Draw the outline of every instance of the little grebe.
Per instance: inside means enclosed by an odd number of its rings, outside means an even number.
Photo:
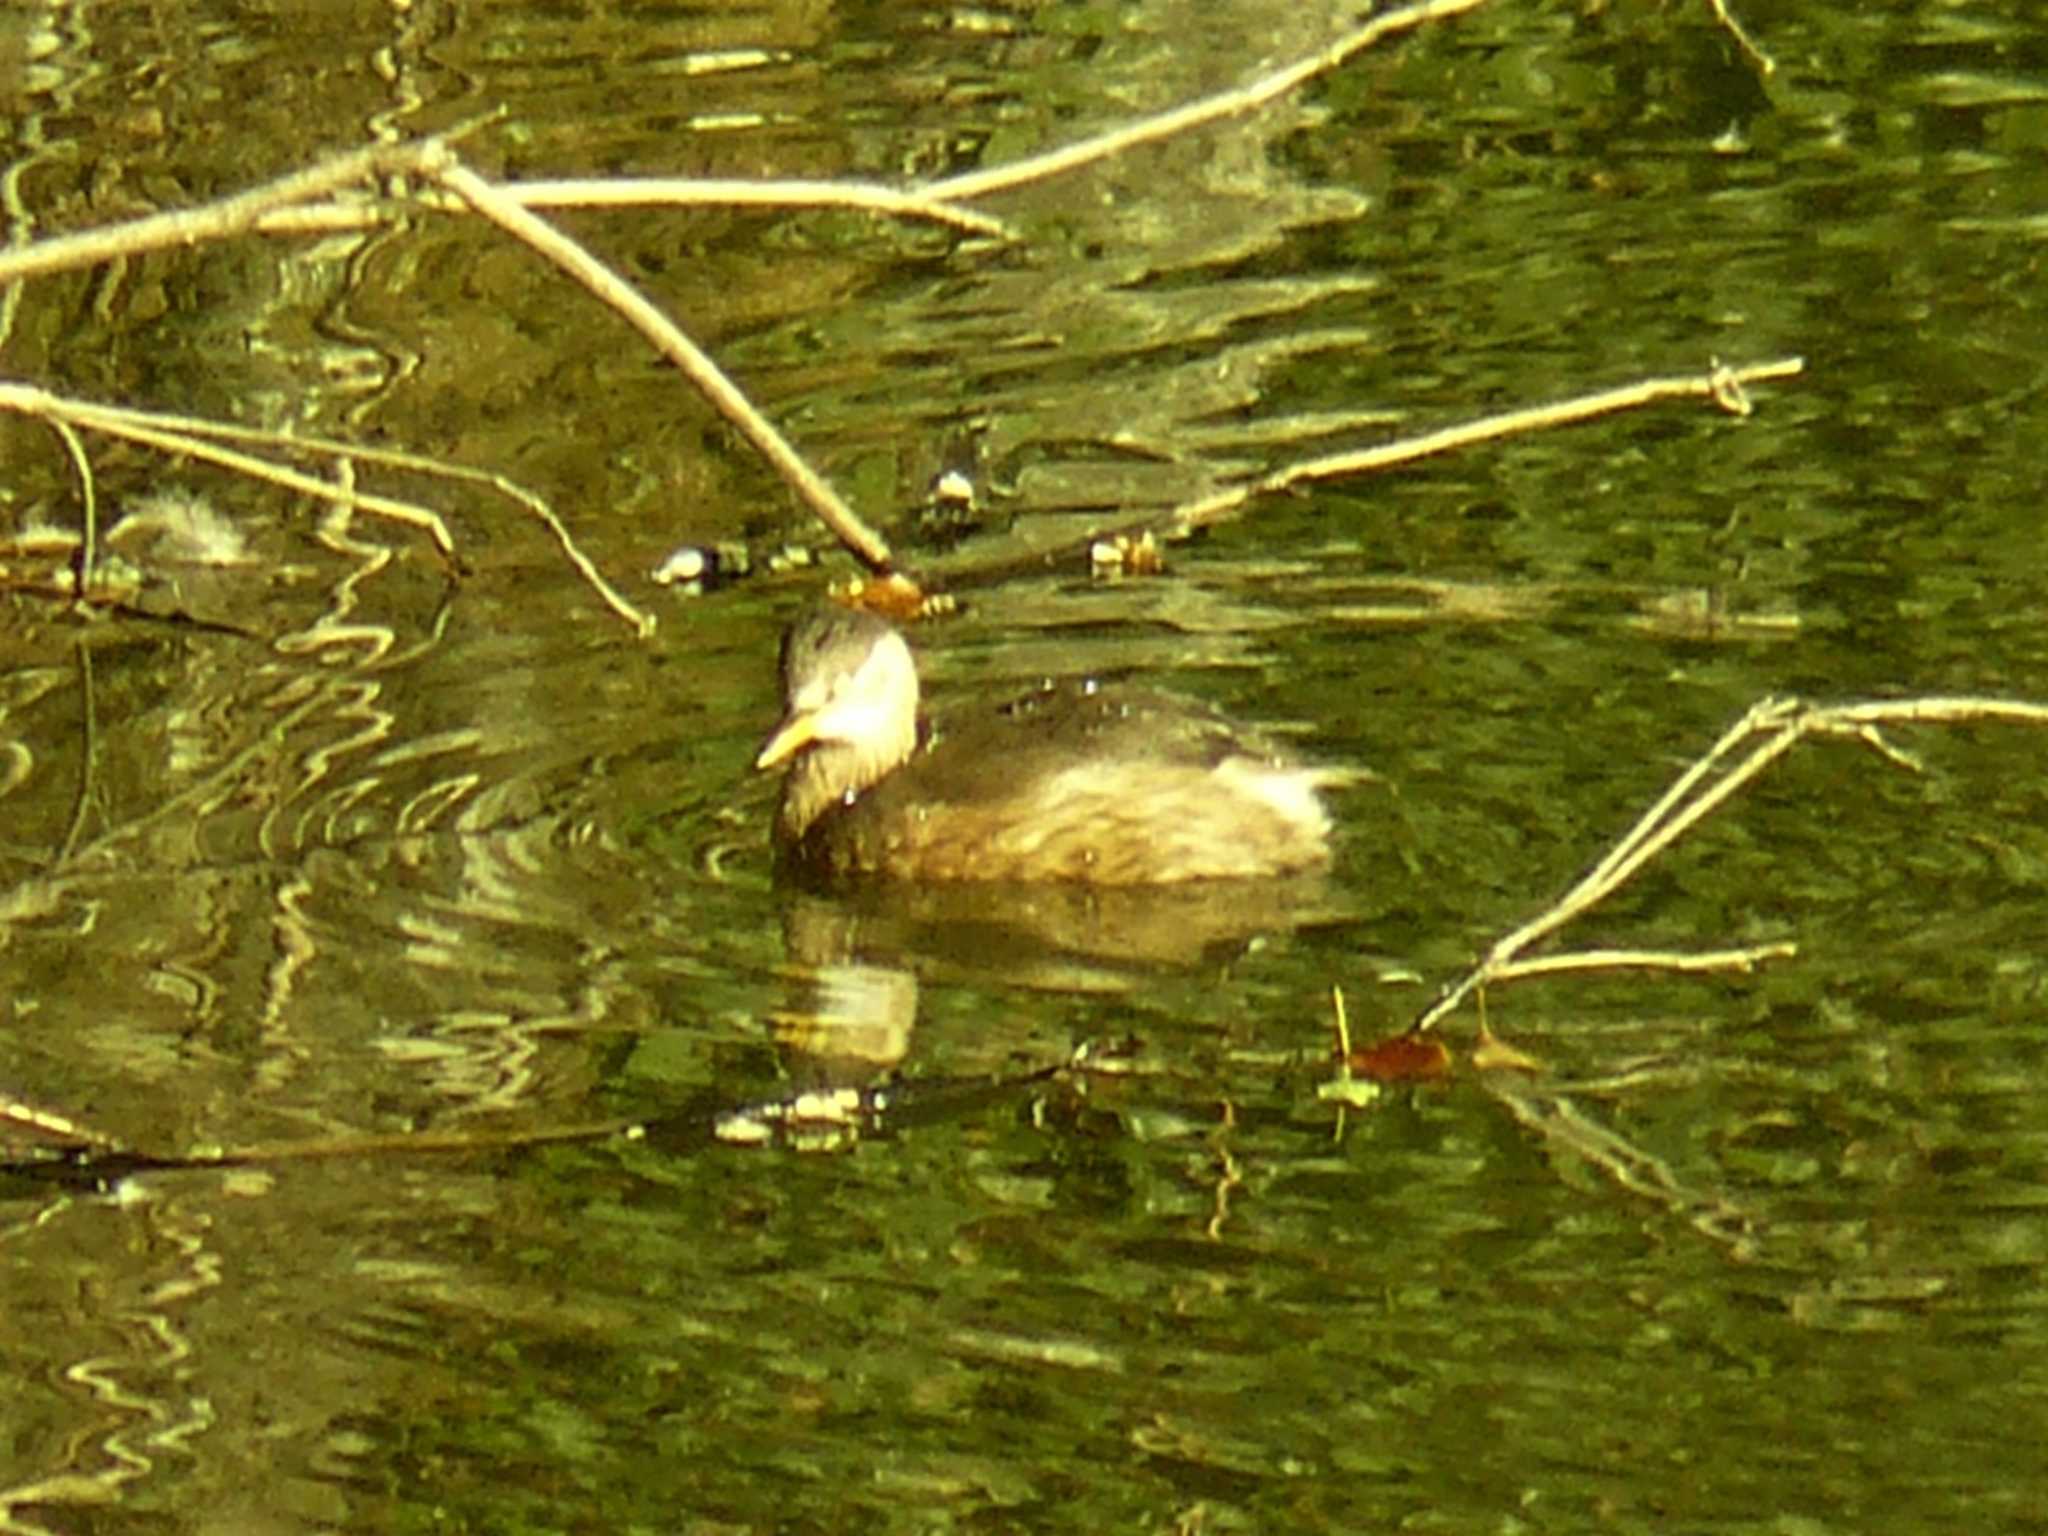
[[[1342,776],[1290,764],[1263,742],[1198,706],[1164,696],[1087,684],[1048,685],[1005,706],[947,723],[921,744],[917,727],[918,677],[909,648],[894,627],[871,615],[829,605],[797,622],[785,636],[781,659],[786,715],[758,754],[757,769],[789,762],[775,830],[778,854],[789,865],[828,875],[871,874],[911,880],[1063,881],[1131,885],[1283,875],[1320,867],[1329,861],[1329,821],[1317,788]]]

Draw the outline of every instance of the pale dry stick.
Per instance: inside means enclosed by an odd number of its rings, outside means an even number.
[[[360,446],[333,439],[276,432],[210,419],[75,401],[62,397],[46,396],[63,408],[90,410],[96,424],[120,422],[192,437],[261,445],[284,452],[353,459],[358,462],[483,487],[521,506],[548,530],[569,562],[603,602],[645,638],[655,632],[656,619],[633,604],[604,578],[547,501],[538,494],[497,473],[404,451]],[[9,408],[13,387],[0,384],[0,409]],[[365,505],[359,496],[353,504]]]
[[[1622,1064],[1618,1069],[1597,1077],[1575,1076],[1567,1082],[1546,1082],[1542,1085],[1548,1092],[1577,1099],[1611,1099],[1644,1092],[1697,1084],[1709,1076],[1709,1069],[1697,1058],[1666,1053],[1635,1058]]]
[[[1859,740],[1896,762],[1912,763],[1876,735],[1878,725],[1902,723],[1960,723],[1987,720],[2048,726],[2048,705],[1975,696],[1929,696],[1911,699],[1810,707],[1790,698],[1768,698],[1754,706],[1639,819],[1608,854],[1549,908],[1493,945],[1479,964],[1441,994],[1410,1026],[1411,1034],[1428,1030],[1486,984],[1516,977],[1596,967],[1598,952],[1534,962],[1517,959],[1521,952],[1597,905],[1804,739],[1813,735],[1841,735]],[[1759,960],[1779,957],[1771,951],[1796,952],[1792,946],[1765,946],[1686,957],[1685,963],[1665,965],[1670,969],[1748,969]],[[1739,760],[1722,767],[1725,758],[1745,742],[1754,742]]]
[[[1655,378],[1554,403],[1517,409],[1386,444],[1304,460],[1181,505],[1147,523],[1159,531],[1179,531],[1209,526],[1233,515],[1252,500],[1305,484],[1389,468],[1481,443],[1583,422],[1597,417],[1676,398],[1708,398],[1736,415],[1748,415],[1751,406],[1740,388],[1747,383],[1796,376],[1804,370],[1804,359],[1793,357],[1732,369],[1717,364],[1706,374]]]
[[[509,199],[529,208],[598,208],[735,206],[797,209],[837,207],[884,216],[928,219],[976,236],[1008,241],[1016,239],[1014,231],[1000,219],[909,191],[872,184],[795,179],[760,181],[676,178],[572,178],[494,183]],[[469,205],[453,195],[428,194],[402,203],[387,199],[355,199],[276,209],[262,215],[254,226],[263,234],[285,236],[370,228],[395,223],[409,207],[423,205],[445,212],[469,212]]]
[[[1485,979],[1499,978],[1511,957],[1562,927],[1606,897],[1796,743],[1803,732],[1784,729],[1803,708],[1796,699],[1770,696],[1752,707],[1648,809],[1600,860],[1551,908],[1505,938],[1489,952],[1489,961],[1500,962]],[[1699,789],[1737,746],[1765,731],[1774,733],[1705,791]]]
[[[889,549],[765,416],[754,407],[708,355],[687,338],[656,306],[568,235],[506,197],[445,150],[429,165],[427,173],[477,212],[557,266],[631,324],[689,379],[753,444],[853,554],[875,571],[887,571],[893,560]]]
[[[445,149],[437,139],[411,143],[380,145],[337,155],[305,169],[201,207],[151,216],[106,228],[51,238],[0,255],[0,284],[173,247],[187,247],[249,231],[270,211],[312,201],[373,176],[389,176],[416,171]]]
[[[1862,736],[1866,728],[1884,724],[1936,723],[1954,724],[1980,720],[2048,725],[2048,706],[2027,701],[1971,696],[1925,696],[1900,700],[1877,700],[1818,708],[1812,712],[1811,730]]]
[[[1677,805],[1693,793],[1741,743],[1766,726],[1773,726],[1793,716],[1799,708],[1798,700],[1782,696],[1768,696],[1750,707],[1699,759],[1695,761],[1639,819],[1637,823],[1588,873],[1587,879],[1596,882],[1611,878],[1615,869],[1634,854],[1641,839],[1663,823]]]
[[[1736,416],[1748,416],[1754,409],[1742,387],[1746,383],[1793,376],[1803,372],[1804,360],[1794,356],[1735,370],[1717,362],[1703,375],[1652,379],[1552,404],[1524,408],[1373,447],[1299,461],[1160,512],[1140,516],[1127,523],[1096,528],[1088,534],[1091,543],[1150,535],[1171,538],[1222,522],[1244,510],[1253,500],[1307,483],[1391,467],[1481,442],[1579,422],[1602,415],[1673,398],[1707,398]],[[955,571],[952,582],[990,579],[988,569],[968,575]]]
[[[78,427],[215,464],[324,501],[335,501],[340,495],[330,483],[256,456],[225,448],[181,431],[164,429],[137,418],[140,413],[60,397],[30,386],[0,383],[0,410],[14,410],[43,420],[61,418]],[[425,532],[448,561],[455,562],[454,543],[443,520],[432,510],[411,502],[366,493],[351,497],[352,504]]]
[[[565,558],[607,607],[633,627],[639,639],[650,639],[657,627],[657,617],[639,608],[609,582],[580,547],[564,523],[544,498],[495,472],[423,459],[419,456],[396,451],[359,449],[353,455],[362,462],[385,464],[426,474],[437,474],[486,487],[526,508],[551,534]]]
[[[1702,793],[1686,801],[1670,790],[1626,832],[1615,848],[1550,907],[1494,944],[1476,967],[1446,991],[1410,1026],[1411,1033],[1425,1032],[1474,993],[1497,979],[1522,951],[1576,919],[1625,884],[1634,874],[1795,744],[1802,732],[1773,727],[1773,733]],[[1753,709],[1709,754],[1709,762],[1765,726],[1758,723],[1780,714],[1788,701],[1768,700]],[[1681,784],[1698,785],[1702,778],[1698,764],[1681,776]]]
[[[1766,738],[1712,786],[1677,808],[1680,795],[1668,792],[1559,904],[1561,908],[1583,893],[1584,899],[1558,914],[1555,921],[1539,920],[1540,929],[1516,947],[1525,947],[1612,892],[1809,735],[1840,735],[1857,739],[1899,765],[1918,772],[1920,765],[1882,740],[1875,727],[1888,723],[1955,723],[1986,719],[2048,725],[2048,706],[1980,697],[1952,696],[1825,706],[1807,705],[1793,698],[1767,698],[1751,709],[1702,761],[1714,763],[1736,742],[1753,733]],[[1674,787],[1687,793],[1702,780],[1694,767]]]
[[[723,206],[789,208],[835,207],[890,216],[927,219],[973,234],[1003,240],[1015,239],[1013,231],[1000,219],[919,192],[871,184],[800,179],[756,181],[725,179],[657,178],[577,179],[512,180],[493,184],[505,197],[525,208],[606,208],[656,206]]]
[[[1732,35],[1740,49],[1753,60],[1761,74],[1768,76],[1775,73],[1777,66],[1774,59],[1756,44],[1729,9],[1725,0],[1709,0],[1709,4],[1720,24]]]
[[[114,1138],[86,1127],[74,1120],[0,1092],[0,1125],[19,1125],[37,1133],[47,1142],[67,1142],[88,1144],[113,1150],[120,1145]]]
[[[1698,952],[1611,949],[1589,950],[1505,963],[1496,970],[1490,980],[1498,982],[1577,972],[1646,969],[1675,972],[1749,972],[1766,961],[1796,957],[1799,948],[1793,942],[1775,942],[1741,948]]]
[[[952,201],[964,201],[1046,179],[1215,121],[1248,113],[1296,90],[1318,76],[1335,70],[1355,54],[1392,35],[1478,8],[1486,0],[1424,0],[1417,4],[1375,18],[1316,53],[1274,71],[1247,85],[1192,102],[1049,152],[993,168],[923,182],[916,190],[929,197]]]
[[[366,197],[283,208],[264,213],[255,221],[254,230],[268,236],[324,235],[339,232],[353,232],[379,229],[399,223],[405,210],[415,205],[413,199],[399,200]]]
[[[173,443],[141,434],[165,432],[183,437],[260,442],[287,450],[332,455],[352,453],[361,459],[488,485],[523,505],[547,527],[570,562],[603,601],[646,638],[655,622],[604,579],[544,500],[500,476],[392,451],[363,449],[323,439],[295,438],[193,418],[87,404],[18,385],[0,384],[0,407],[40,416],[66,440],[83,485],[86,513],[81,548],[81,596],[95,557],[96,520],[90,469],[65,420],[203,459],[327,499],[335,494],[322,484],[273,465],[274,474],[254,467],[267,461],[215,455],[184,441]],[[321,197],[372,175],[387,176],[415,172],[447,153],[443,141],[429,140],[411,144],[381,145],[336,156],[305,170],[201,208],[154,216],[114,227],[44,241],[12,255],[0,255],[0,283],[238,234],[265,225],[272,217],[297,213],[336,222],[345,205],[294,206],[305,200]],[[424,507],[365,495],[354,504],[427,530],[445,556],[454,559],[453,543],[441,518]]]

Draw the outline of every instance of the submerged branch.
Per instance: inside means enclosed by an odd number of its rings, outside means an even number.
[[[1742,1262],[1757,1258],[1759,1225],[1754,1217],[1719,1193],[1688,1188],[1665,1160],[1655,1157],[1586,1115],[1569,1096],[1536,1087],[1507,1074],[1491,1074],[1481,1079],[1487,1089],[1526,1128],[1554,1150],[1581,1158],[1625,1192],[1660,1205]]]

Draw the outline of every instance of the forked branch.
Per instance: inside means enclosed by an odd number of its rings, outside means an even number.
[[[1742,970],[1795,952],[1790,943],[1694,953],[1601,950],[1530,959],[1529,950],[1606,900],[1801,742],[1816,736],[1852,737],[1897,764],[1918,766],[1882,736],[1883,727],[1906,724],[1957,724],[1987,721],[2048,727],[2048,705],[2016,700],[1960,696],[1933,696],[1816,706],[1790,697],[1767,698],[1754,706],[1666,791],[1594,866],[1548,908],[1496,942],[1474,968],[1442,992],[1410,1025],[1410,1034],[1429,1030],[1489,984],[1564,971],[1627,967],[1686,971]]]

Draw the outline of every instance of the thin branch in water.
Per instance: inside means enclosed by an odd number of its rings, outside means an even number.
[[[1730,10],[1725,0],[1707,0],[1719,24],[1729,32],[1741,50],[1751,58],[1761,74],[1767,77],[1775,73],[1777,66],[1774,59],[1753,40]]]
[[[45,422],[62,442],[79,482],[81,506],[81,531],[74,569],[74,593],[76,602],[81,608],[88,603],[91,585],[97,565],[98,511],[96,480],[90,461],[75,430],[60,417],[43,417]]]
[[[1135,146],[1252,110],[1293,90],[1384,38],[1476,8],[1485,0],[1425,0],[1404,10],[1375,18],[1319,52],[1237,90],[1210,97],[1033,160],[900,192],[866,186],[801,183],[772,186],[655,181],[620,183],[554,181],[495,187],[465,168],[444,137],[352,151],[212,205],[49,241],[0,258],[0,282],[232,235],[270,223],[303,227],[307,221],[357,223],[357,209],[343,203],[310,206],[365,179],[417,176],[431,181],[563,270],[634,326],[736,426],[854,555],[876,573],[892,567],[891,551],[702,350],[639,292],[570,237],[530,212],[527,205],[623,205],[650,201],[811,202],[936,218],[974,233],[1008,237],[1001,223],[946,202],[1048,177]],[[261,472],[248,459],[215,451],[197,454],[318,496],[324,491],[273,466]],[[366,509],[405,518],[397,504],[366,496],[358,503]],[[163,440],[131,427],[135,440],[163,447]],[[624,600],[602,587],[615,611],[627,612]],[[443,528],[437,542],[453,557]]]
[[[1803,371],[1804,359],[1793,357],[1733,370],[1717,363],[1706,374],[1655,378],[1550,404],[1520,408],[1370,448],[1325,455],[1287,465],[1264,476],[1186,503],[1150,521],[1159,531],[1178,532],[1212,525],[1234,514],[1252,500],[1305,484],[1386,469],[1477,444],[1588,421],[1600,416],[1676,398],[1705,398],[1736,414],[1748,414],[1751,408],[1740,387],[1746,383],[1795,376]]]
[[[47,239],[0,255],[0,284],[165,249],[181,248],[240,234],[254,228],[265,214],[315,200],[372,177],[400,175],[420,170],[435,154],[446,152],[437,140],[374,146],[336,155],[307,168],[201,207],[155,215],[108,227]]]
[[[1043,180],[1219,120],[1248,113],[1294,91],[1316,77],[1334,71],[1355,54],[1393,35],[1475,9],[1486,0],[1424,0],[1417,4],[1375,18],[1316,53],[1275,70],[1250,84],[1188,103],[1049,152],[1009,164],[927,182],[919,188],[926,196],[955,201],[967,200]]]
[[[1408,1027],[1411,1034],[1428,1030],[1489,984],[1510,979],[1589,968],[1583,955],[1526,961],[1525,950],[1598,905],[1808,736],[1838,736],[1857,740],[1895,764],[1918,770],[1918,764],[1883,740],[1877,727],[1901,723],[1950,724],[1983,721],[2048,726],[2048,704],[1970,696],[1925,697],[1812,706],[1790,698],[1768,698],[1755,705],[1682,775],[1574,885],[1548,908],[1495,943],[1480,962],[1438,996]],[[1628,952],[1635,963],[1659,969],[1737,968],[1797,952],[1787,943],[1694,956]]]
[[[35,387],[0,383],[0,410],[12,410],[46,421],[64,420],[74,426],[139,443],[165,452],[197,458],[325,501],[336,498],[332,484],[270,461],[216,445],[183,428],[161,426],[152,414],[56,396]],[[364,495],[352,498],[355,505],[426,532],[445,559],[455,561],[453,539],[439,515],[417,504],[380,496]]]
[[[1508,962],[1497,969],[1490,980],[1497,982],[1577,972],[1647,969],[1679,973],[1750,972],[1766,961],[1796,957],[1799,948],[1793,942],[1774,942],[1749,947],[1699,952],[1609,949],[1583,951]]]
[[[283,444],[377,465],[474,485],[493,492],[523,508],[546,528],[569,563],[608,608],[634,628],[639,638],[649,638],[657,629],[657,619],[633,603],[604,577],[545,498],[501,474],[398,450],[355,447],[335,440],[294,437],[283,439]]]
[[[1911,773],[1920,774],[1925,772],[1925,765],[1915,756],[1891,744],[1875,726],[1863,726],[1856,730],[1857,737],[1874,752],[1890,761],[1896,766]]]
[[[645,638],[657,627],[654,617],[637,607],[604,578],[545,498],[499,474],[403,451],[360,446],[332,439],[287,434],[179,414],[159,413],[76,400],[17,385],[0,385],[0,409],[13,409],[57,425],[72,422],[109,435],[126,437],[194,457],[211,457],[202,440],[255,444],[280,452],[340,458],[481,487],[514,502],[546,527],[568,560],[601,601]],[[444,555],[453,556],[453,540],[440,516],[417,504],[356,493],[350,504],[426,529]],[[332,501],[341,495],[329,481],[285,479],[292,471],[257,476]],[[277,469],[267,460],[238,454],[226,467],[242,470],[251,463]]]
[[[563,232],[506,197],[444,150],[429,167],[429,174],[490,221],[561,269],[631,324],[689,379],[738,428],[851,551],[874,571],[888,570],[893,558],[885,541],[871,530],[709,357],[642,294]]]
[[[1835,734],[1863,735],[1864,728],[1887,724],[1924,723],[1955,724],[1986,720],[2008,723],[2048,724],[2048,706],[2027,701],[1968,696],[1923,696],[1899,700],[1877,700],[1814,709],[1806,722],[1809,729]]]
[[[1124,524],[1091,528],[1081,547],[1175,537],[1230,520],[1259,498],[1310,483],[1394,466],[1472,444],[1580,422],[1613,412],[1677,398],[1705,399],[1737,415],[1749,415],[1754,409],[1742,387],[1746,382],[1795,376],[1804,371],[1803,359],[1790,357],[1734,370],[1716,361],[1706,374],[1651,379],[1554,403],[1521,408],[1396,442],[1297,461],[1260,476],[1160,512],[1145,513]],[[985,585],[1024,568],[1036,570],[1056,554],[1037,548],[1024,557],[951,571],[949,586]]]
[[[1002,219],[913,191],[866,183],[795,179],[748,181],[747,179],[647,178],[558,178],[494,183],[507,198],[527,208],[743,207],[777,209],[842,209],[876,215],[933,221],[973,236],[1010,242],[1018,236]],[[258,216],[253,227],[265,235],[287,236],[391,226],[401,221],[414,206],[425,205],[442,212],[472,213],[469,204],[450,194],[424,192],[415,199],[402,200],[353,197],[270,210]]]
[[[783,208],[841,208],[890,216],[928,219],[974,235],[1009,241],[1016,235],[1002,220],[920,192],[864,183],[796,179],[762,181],[680,178],[574,178],[498,182],[494,185],[504,196],[525,208],[611,208],[657,206],[725,206]]]
[[[1588,872],[1587,883],[1600,883],[1612,879],[1616,870],[1632,855],[1645,831],[1664,824],[1677,806],[1690,797],[1742,742],[1778,721],[1789,717],[1797,706],[1796,701],[1774,695],[1758,702],[1721,736],[1703,756],[1686,769],[1638,821]]]

